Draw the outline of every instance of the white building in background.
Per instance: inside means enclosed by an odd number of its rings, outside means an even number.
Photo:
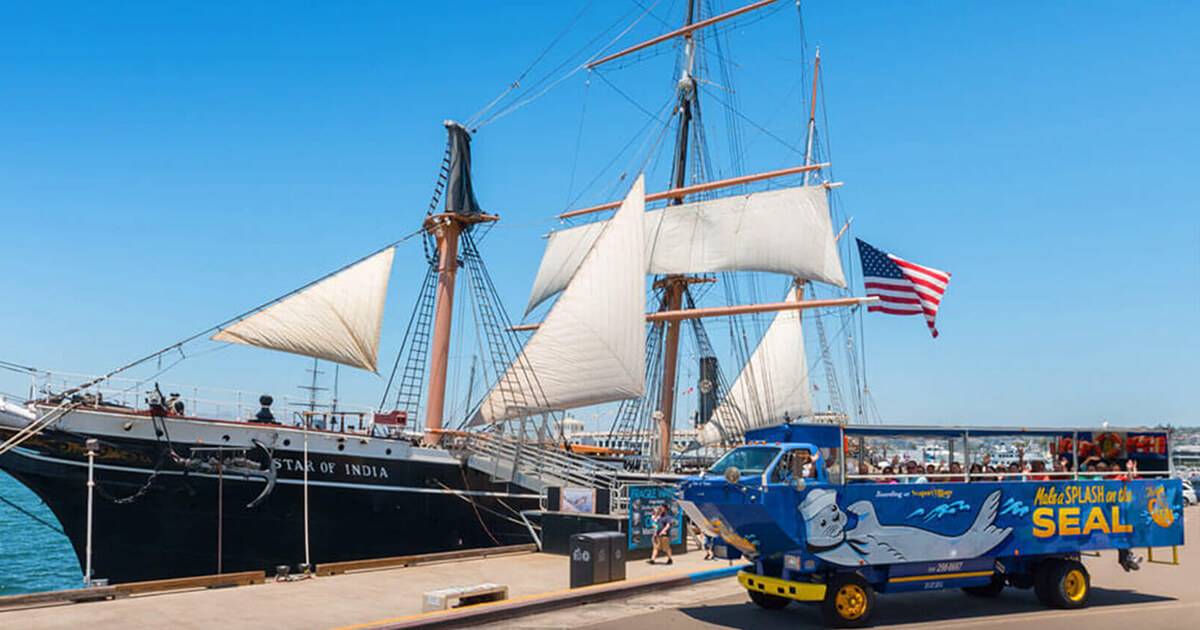
[[[581,445],[592,446],[643,453],[648,452],[650,447],[657,442],[657,433],[653,432],[641,431],[612,435],[607,431],[588,431],[578,430],[573,432],[564,424],[564,434],[570,441]],[[690,445],[696,440],[699,432],[694,429],[675,429],[673,437],[673,450],[677,452],[682,450]],[[580,429],[583,423],[579,421]]]
[[[1200,445],[1185,445],[1177,445],[1172,448],[1175,469],[1200,469]]]
[[[585,424],[584,422],[571,417],[567,417],[562,420],[557,422],[558,427],[562,436],[572,441],[575,436],[584,432]]]

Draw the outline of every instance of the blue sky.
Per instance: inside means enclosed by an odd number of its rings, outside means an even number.
[[[0,351],[0,359],[53,370],[97,373],[170,343],[305,282],[416,229],[426,208],[444,143],[443,118],[467,119],[502,92],[586,6],[581,17],[526,79],[527,86],[579,49],[591,52],[643,9],[629,0],[601,2],[305,3],[0,3]],[[826,129],[843,214],[854,217],[854,234],[892,253],[953,272],[934,342],[918,318],[866,317],[867,374],[876,404],[888,422],[989,424],[1200,423],[1200,211],[1192,172],[1200,157],[1195,105],[1200,98],[1200,8],[1191,3],[1042,2],[833,2],[804,2],[806,53],[821,45]],[[578,72],[530,104],[479,129],[474,144],[479,201],[504,219],[482,245],[510,312],[520,314],[552,216],[573,199],[575,207],[609,199],[620,186],[608,164],[630,138],[645,140],[648,115],[671,99],[676,49],[667,47],[591,76]],[[761,20],[741,19],[726,31],[740,111],[762,128],[742,126],[747,171],[796,164],[806,110],[796,10],[784,2]],[[307,366],[303,359],[231,347],[184,363],[170,378],[250,391],[295,392]],[[421,246],[412,240],[397,255],[380,364],[392,362],[422,269]],[[680,20],[682,1],[661,0],[615,47],[656,35]],[[713,102],[732,97],[717,81],[703,87],[714,146],[724,147],[724,118]],[[344,371],[343,394],[374,405],[382,378]],[[648,171],[649,190],[666,187],[664,157]],[[0,377],[0,390],[21,392],[20,378]]]

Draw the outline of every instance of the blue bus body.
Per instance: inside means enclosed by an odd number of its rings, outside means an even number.
[[[796,586],[827,583],[835,574],[852,572],[881,592],[982,586],[1007,576],[1008,584],[1030,588],[1036,568],[1047,559],[1077,560],[1082,551],[1178,546],[1184,543],[1182,484],[1163,472],[1160,478],[1085,480],[1076,475],[1051,481],[966,481],[923,483],[883,483],[873,480],[847,478],[842,448],[858,429],[851,427],[795,425],[776,428],[732,452],[731,461],[760,462],[734,481],[716,473],[693,476],[683,481],[682,504],[689,516],[718,536],[726,557],[740,555],[755,563],[742,585],[793,599],[815,599],[795,594]],[[799,449],[815,455],[815,476],[799,479],[777,472],[788,453]],[[770,585],[765,591],[754,577]]]

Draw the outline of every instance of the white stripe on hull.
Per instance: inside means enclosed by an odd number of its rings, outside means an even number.
[[[360,484],[330,481],[319,481],[309,479],[308,485],[313,486],[363,490],[432,494],[447,494],[528,499],[540,499],[540,494],[522,494],[503,492],[415,487]],[[54,458],[39,454],[23,447],[19,447],[13,450],[20,455],[41,461],[83,468],[88,467],[86,462]],[[107,470],[148,475],[152,472],[144,469],[96,463],[95,468],[99,470]],[[199,477],[218,479],[219,475],[208,473],[162,470],[157,474],[164,475]],[[239,475],[227,474],[223,479],[259,483],[266,483],[263,479],[252,477],[243,478]],[[303,479],[277,478],[276,483],[288,485],[303,485]]]

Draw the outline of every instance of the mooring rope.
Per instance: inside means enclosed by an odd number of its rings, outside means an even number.
[[[0,501],[8,505],[48,528],[62,535],[66,536],[65,532],[59,527],[45,520],[17,504],[2,496],[0,496]]]
[[[0,445],[0,457],[6,453],[42,431],[71,411],[81,406],[81,402],[71,402],[64,400],[60,405],[42,417],[34,420],[11,436]]]

